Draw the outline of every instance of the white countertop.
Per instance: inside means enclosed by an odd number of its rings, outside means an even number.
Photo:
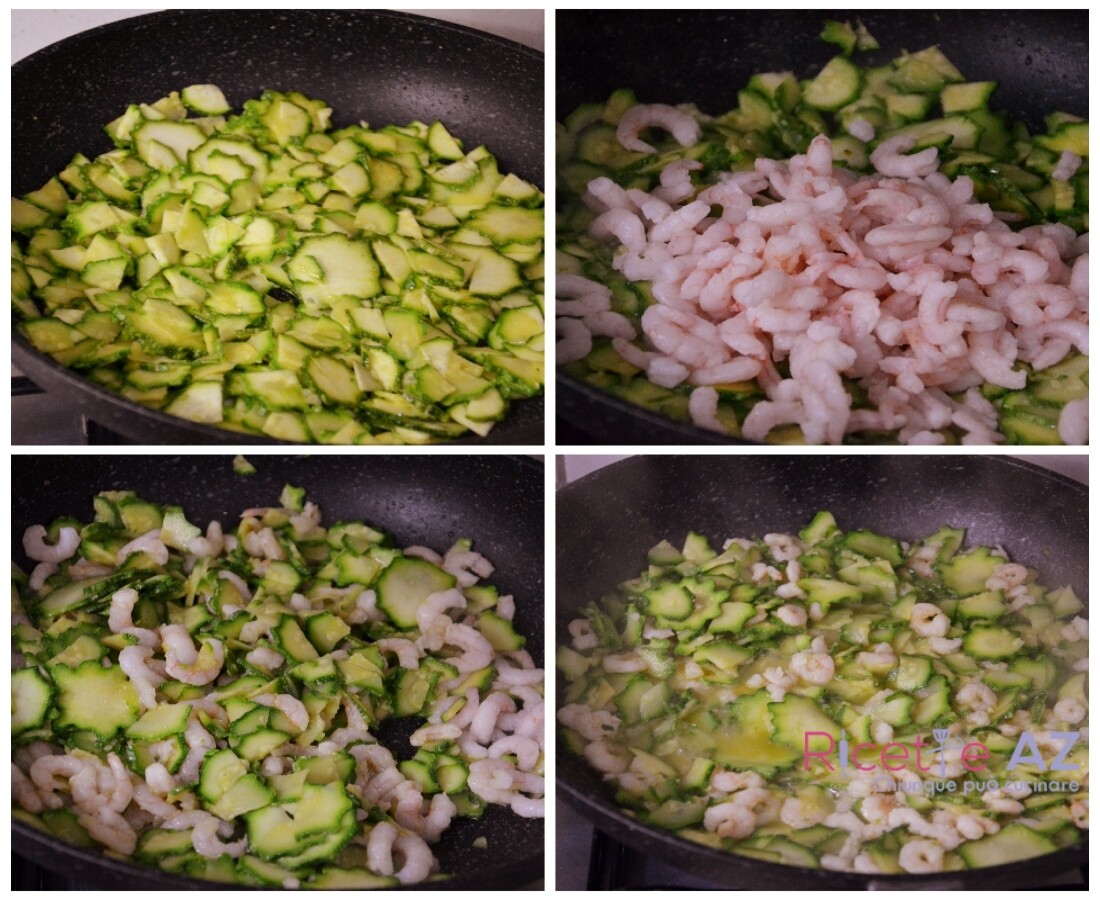
[[[11,59],[13,63],[63,38],[121,19],[158,11],[147,9],[115,10],[11,10]],[[542,9],[528,10],[447,10],[413,9],[400,11],[441,19],[498,35],[540,50],[544,49],[544,13]]]

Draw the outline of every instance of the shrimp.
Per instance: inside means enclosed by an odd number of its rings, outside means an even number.
[[[1030,574],[1029,570],[1025,566],[1014,563],[1004,563],[995,568],[991,577],[987,580],[985,585],[988,590],[1008,590],[1025,584]]]
[[[215,520],[209,523],[205,537],[195,537],[188,544],[188,552],[199,558],[211,558],[220,556],[224,548],[224,537],[220,522]]]
[[[814,804],[807,804],[796,797],[789,797],[784,801],[779,813],[779,817],[782,822],[792,828],[799,829],[808,828],[819,824],[828,816],[828,811],[821,806]]]
[[[510,805],[511,810],[516,814],[525,818],[543,818],[545,814],[545,802],[544,798],[530,798],[518,793],[513,799]]]
[[[944,848],[939,844],[931,840],[924,839],[910,840],[902,846],[898,858],[899,865],[907,872],[916,874],[938,872],[943,870],[944,856]]]
[[[796,628],[805,626],[808,616],[806,611],[803,607],[793,604],[786,604],[775,610],[773,614],[785,624]]]
[[[66,526],[60,529],[56,543],[52,545],[45,544],[47,532],[44,526],[36,525],[26,529],[22,540],[24,551],[28,557],[36,562],[44,562],[58,564],[71,558],[77,551],[81,542],[79,532],[74,528]]]
[[[202,638],[200,650],[196,651],[190,634],[183,625],[165,625],[160,627],[160,635],[165,651],[165,669],[167,674],[178,681],[191,685],[200,686],[213,682],[220,672],[224,661],[224,647],[219,639],[207,637]]]
[[[411,641],[401,638],[386,638],[375,642],[375,646],[383,653],[396,653],[400,667],[410,671],[419,668],[420,653],[416,645]]]
[[[541,749],[537,741],[528,738],[511,735],[495,741],[488,749],[490,758],[498,758],[507,754],[515,756],[520,770],[529,771],[534,769],[541,755]]]
[[[279,710],[299,732],[305,731],[309,724],[310,718],[309,713],[302,701],[288,694],[265,694],[252,697],[253,702],[271,708]]]
[[[119,665],[137,690],[139,701],[144,708],[148,710],[157,706],[156,688],[163,684],[165,679],[150,668],[149,662],[154,652],[147,646],[130,646],[122,649],[119,654]]]
[[[450,722],[425,725],[412,734],[409,740],[412,746],[419,747],[429,744],[448,742],[456,740],[462,733],[462,728]]]
[[[188,784],[197,781],[202,762],[207,752],[216,748],[215,739],[209,734],[196,717],[193,711],[184,733],[184,739],[189,751],[179,771],[178,776],[181,783]]]
[[[454,588],[449,590],[437,592],[429,595],[417,610],[416,617],[421,636],[417,642],[418,647],[430,651],[437,651],[443,646],[447,627],[452,623],[451,617],[446,614],[446,610],[451,609],[466,610],[467,600],[460,590]]]
[[[583,754],[588,763],[598,771],[608,775],[617,775],[626,771],[630,762],[630,752],[620,747],[614,747],[602,739],[592,741],[584,747]]]
[[[43,810],[44,804],[33,782],[13,761],[11,767],[11,787],[13,799],[26,811],[37,814]]]
[[[763,787],[765,783],[764,779],[756,772],[730,772],[717,769],[712,775],[710,784],[712,789],[720,794],[724,793],[729,794],[746,789]]]
[[[116,852],[128,856],[136,849],[137,835],[134,829],[120,813],[107,807],[101,807],[93,813],[83,810],[78,816],[78,821],[96,841]]]
[[[41,562],[36,566],[32,572],[28,582],[28,586],[32,591],[37,592],[41,590],[48,578],[60,570],[58,564],[50,562]]]
[[[831,681],[835,673],[835,664],[828,652],[821,652],[801,651],[793,656],[790,662],[790,671],[807,683],[822,685]]]
[[[497,692],[491,694],[481,702],[470,724],[468,731],[473,740],[480,744],[485,745],[491,741],[497,728],[497,721],[501,714],[516,712],[515,702],[506,694]]]
[[[196,810],[179,814],[166,820],[161,827],[170,830],[183,830],[191,827],[192,846],[197,853],[209,859],[216,859],[224,855],[236,858],[244,854],[248,843],[247,837],[233,843],[225,843],[218,838],[219,831],[226,835],[232,833],[232,823],[226,822],[207,812]]]
[[[756,817],[750,809],[733,801],[729,801],[706,809],[704,816],[704,825],[705,829],[731,839],[739,840],[750,836],[756,828],[757,822]]]
[[[245,658],[248,663],[253,666],[261,669],[270,674],[281,667],[285,661],[284,655],[272,648],[263,647],[259,647],[246,654]]]
[[[45,756],[38,759],[31,765],[29,772],[30,778],[37,790],[44,806],[49,809],[60,809],[64,804],[62,800],[55,792],[66,786],[67,780],[72,791],[72,780],[88,769],[90,763],[89,759],[79,758],[73,755],[67,755]]]
[[[402,861],[401,867],[395,871],[394,875],[402,885],[415,884],[425,880],[438,865],[426,842],[415,834],[402,834],[396,838],[393,844],[394,849]]]
[[[884,642],[877,645],[870,651],[861,652],[857,657],[857,662],[868,668],[887,671],[897,665],[897,658],[890,644]]]
[[[257,531],[249,532],[244,538],[243,543],[244,549],[250,556],[262,559],[275,560],[285,560],[286,552],[281,545],[273,530],[269,526]]]
[[[928,637],[944,637],[950,626],[950,620],[936,604],[926,603],[917,603],[911,608],[909,621],[911,629],[918,635]]]
[[[859,809],[860,813],[868,823],[886,823],[891,812],[898,807],[898,801],[895,794],[872,794],[862,800]]]
[[[410,792],[398,805],[394,812],[394,817],[400,825],[415,833],[429,843],[436,843],[450,824],[458,808],[447,794],[441,793],[433,796],[428,806],[428,814],[423,814],[423,798],[417,792]]]
[[[138,592],[131,588],[124,588],[112,594],[108,622],[108,628],[115,634],[127,634],[136,637],[143,647],[156,648],[158,644],[158,637],[156,632],[149,629],[136,627],[132,620],[132,614],[133,608],[139,598]]]
[[[443,557],[435,551],[427,547],[418,545],[414,545],[404,549],[402,552],[407,557],[414,557],[422,559],[438,566],[442,566]]]
[[[956,693],[956,701],[961,705],[966,706],[973,710],[983,712],[992,709],[997,699],[995,692],[986,685],[979,682],[974,682],[964,686]]]
[[[146,785],[155,793],[166,796],[176,789],[177,785],[175,778],[171,775],[163,763],[157,762],[147,766],[144,773]]]
[[[579,651],[594,649],[600,644],[597,636],[592,630],[590,620],[582,618],[569,622],[567,628],[570,635],[573,648]]]
[[[452,665],[463,675],[489,666],[495,657],[493,647],[481,632],[469,626],[453,622],[446,628],[444,640],[445,645],[457,647],[463,651],[461,655],[449,658],[447,662]]]
[[[1088,710],[1085,704],[1079,699],[1075,697],[1065,697],[1057,702],[1053,708],[1052,713],[1054,718],[1068,724],[1077,724],[1084,720],[1088,714]]]
[[[160,529],[154,529],[129,542],[119,549],[116,558],[117,564],[121,566],[129,556],[139,553],[144,552],[158,565],[163,566],[168,562],[169,550],[160,538],[161,533]]]
[[[689,114],[675,107],[664,104],[640,104],[629,109],[620,119],[617,127],[616,136],[621,146],[628,150],[641,153],[656,153],[656,148],[640,139],[639,134],[647,128],[659,127],[671,133],[674,138],[681,146],[688,147],[695,145],[699,141],[701,134],[701,127],[698,121]]]

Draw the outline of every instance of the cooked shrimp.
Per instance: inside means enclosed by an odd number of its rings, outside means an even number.
[[[919,635],[929,637],[944,637],[950,626],[950,621],[946,615],[937,605],[929,603],[916,603],[910,610],[909,624],[913,631]]]
[[[695,118],[675,107],[664,104],[635,105],[620,118],[615,135],[621,146],[628,150],[641,153],[654,153],[657,149],[639,138],[640,132],[652,127],[659,127],[671,133],[675,140],[682,146],[692,146],[699,141],[701,134],[701,127]]]
[[[400,667],[407,670],[413,670],[419,667],[420,651],[413,642],[402,638],[386,638],[375,642],[375,646],[383,653],[392,653],[396,654]]]
[[[584,618],[570,621],[567,627],[570,635],[573,648],[579,651],[593,649],[599,645],[598,637],[592,630],[590,621]]]
[[[756,817],[750,809],[732,801],[709,807],[704,814],[704,826],[706,830],[717,833],[723,837],[739,840],[750,836],[756,828],[757,822]]]
[[[149,663],[153,655],[153,650],[146,646],[130,646],[122,649],[119,653],[119,666],[137,690],[139,701],[145,709],[152,709],[157,706],[156,688],[163,684],[165,679],[151,668]]]
[[[310,718],[308,710],[301,700],[288,694],[264,694],[251,697],[252,701],[261,705],[276,709],[283,713],[293,726],[300,731],[305,731],[309,724]]]
[[[119,550],[116,558],[117,564],[121,566],[129,556],[138,553],[145,553],[158,565],[164,566],[167,562],[169,555],[168,547],[160,539],[161,530],[157,528],[144,534],[126,544]]]
[[[956,701],[961,705],[977,711],[987,711],[993,708],[997,699],[995,692],[986,685],[979,682],[973,682],[962,687],[956,694]]]
[[[137,835],[134,829],[120,813],[107,807],[102,807],[95,811],[82,811],[77,817],[79,822],[96,841],[116,852],[128,856],[136,849]]]
[[[790,671],[807,683],[822,685],[831,681],[835,673],[835,664],[830,655],[826,652],[801,651],[792,657],[790,663]]]
[[[1073,725],[1077,724],[1084,720],[1088,714],[1088,708],[1081,700],[1075,697],[1065,697],[1057,702],[1053,708],[1052,713],[1054,719]]]
[[[789,797],[784,801],[779,813],[780,820],[791,828],[798,829],[808,828],[819,824],[828,816],[828,811],[821,805],[805,803],[797,797]]]
[[[159,628],[161,638],[165,651],[165,670],[169,676],[186,684],[200,686],[213,682],[220,672],[224,661],[224,646],[218,638],[202,637],[200,650],[196,651],[190,634],[183,625],[164,625]]]
[[[898,858],[899,865],[907,872],[915,874],[938,872],[943,870],[944,856],[944,848],[934,841],[923,839],[910,840],[902,846]]]
[[[44,562],[58,564],[71,558],[77,551],[80,545],[81,539],[78,531],[74,528],[66,526],[60,529],[56,543],[52,545],[46,544],[45,540],[47,532],[44,526],[36,525],[26,529],[22,540],[24,551],[28,557],[36,562]]]
[[[512,713],[516,711],[516,703],[506,694],[498,692],[491,694],[481,702],[469,726],[469,735],[479,744],[486,745],[491,742],[497,729],[498,718],[505,713]]]
[[[13,799],[25,810],[31,813],[40,813],[45,806],[33,782],[13,761],[11,767],[11,789]]]
[[[452,622],[445,630],[445,645],[457,647],[464,652],[460,655],[446,660],[463,674],[479,670],[491,664],[494,657],[493,647],[480,631],[467,625]]]
[[[159,644],[157,632],[149,629],[135,627],[132,618],[133,608],[139,598],[138,592],[131,588],[124,588],[112,594],[108,623],[109,629],[114,633],[128,634],[136,637],[143,647],[157,648]]]

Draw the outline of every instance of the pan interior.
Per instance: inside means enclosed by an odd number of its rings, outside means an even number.
[[[827,456],[639,456],[606,466],[557,492],[557,643],[569,645],[568,623],[587,605],[644,569],[648,549],[665,539],[679,547],[690,530],[707,536],[715,548],[731,537],[758,538],[773,532],[797,533],[820,510],[831,510],[842,530],[864,529],[909,540],[931,535],[944,524],[967,529],[966,545],[1001,545],[1013,560],[1039,570],[1039,581],[1050,588],[1069,584],[1088,606],[1088,488],[1037,466],[1001,457],[863,455]],[[737,887],[747,878],[769,887],[867,885],[866,876],[791,868],[732,856],[647,825],[621,811],[607,783],[559,738],[557,771],[563,799],[618,840],[700,875]],[[1009,885],[1024,872],[1056,872],[1080,865],[1088,846],[1079,845],[1025,862],[982,871],[966,879]]]
[[[488,581],[516,598],[516,629],[524,635],[537,665],[543,662],[543,480],[541,466],[528,458],[499,456],[285,456],[249,455],[257,472],[246,476],[235,473],[232,456],[16,456],[13,461],[12,558],[29,571],[20,543],[25,528],[68,514],[90,522],[93,494],[106,490],[131,490],[150,502],[182,506],[190,522],[203,523],[216,518],[229,528],[243,509],[277,503],[284,484],[302,487],[322,511],[324,525],[361,520],[388,533],[398,547],[421,545],[444,551],[464,535],[497,569]],[[444,872],[456,876],[438,884],[439,889],[520,886],[542,877],[543,820],[521,818],[502,808],[490,809],[482,820],[457,819],[433,850]],[[209,882],[185,882],[169,874],[64,845],[13,818],[13,849],[48,868],[80,872],[90,883],[113,887],[123,883],[159,888],[209,887]],[[477,849],[474,840],[485,836],[489,850]],[[399,733],[405,724],[387,723],[387,728]]]

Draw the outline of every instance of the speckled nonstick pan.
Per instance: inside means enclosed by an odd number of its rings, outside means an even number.
[[[374,126],[440,119],[471,148],[483,143],[499,158],[502,168],[541,186],[544,156],[543,54],[508,40],[426,17],[378,10],[311,11],[307,10],[168,11],[127,19],[73,36],[36,53],[12,66],[12,193],[18,195],[40,187],[78,152],[93,156],[113,148],[102,127],[136,101],[150,102],[192,83],[217,83],[235,108],[266,89],[295,90],[326,100],[333,108],[335,126],[365,121]],[[163,444],[240,444],[239,434],[171,417],[105,391],[37,351],[13,329],[13,362],[42,388],[63,393],[98,423],[139,442]],[[543,402],[541,397],[515,403],[506,418],[480,443],[542,444]],[[261,436],[248,436],[247,443],[277,443]]]
[[[843,529],[864,528],[910,540],[927,535],[945,524],[967,528],[967,544],[1003,545],[1013,559],[1038,569],[1045,585],[1069,584],[1088,602],[1088,488],[1036,466],[1004,458],[971,456],[739,456],[639,456],[604,468],[562,489],[557,493],[557,641],[568,642],[566,626],[582,607],[643,569],[648,549],[663,539],[679,543],[693,529],[720,545],[725,538],[798,531],[822,508],[832,511]],[[779,888],[1021,888],[1087,862],[1087,843],[1011,865],[932,876],[872,876],[777,865],[724,853],[642,824],[620,811],[609,788],[583,759],[571,755],[559,738],[557,764],[559,797],[620,841],[695,874],[735,887]]]
[[[705,112],[715,115],[737,107],[737,95],[754,72],[793,70],[800,78],[814,75],[838,50],[818,38],[826,19],[863,20],[883,49],[857,58],[860,63],[884,64],[904,50],[915,51],[937,43],[969,80],[994,80],[1000,83],[991,104],[1041,130],[1044,115],[1057,110],[1088,116],[1088,11],[1029,11],[683,11],[559,11],[556,18],[556,118],[559,122],[583,102],[604,102],[614,89],[630,87],[642,102],[695,103]],[[557,416],[589,436],[593,443],[638,444],[731,444],[745,443],[647,412],[561,373],[557,382]]]
[[[204,523],[215,517],[227,527],[244,508],[274,503],[286,482],[303,487],[322,510],[325,522],[364,520],[391,535],[399,546],[418,544],[444,550],[464,535],[497,567],[490,581],[517,600],[516,624],[536,660],[542,664],[544,625],[543,580],[543,471],[540,464],[525,458],[423,455],[362,458],[326,455],[310,457],[256,456],[250,457],[258,472],[250,477],[234,474],[231,457],[17,456],[13,459],[12,559],[27,565],[20,543],[25,528],[65,514],[91,521],[91,498],[97,491],[131,489],[152,502],[181,504],[192,521]],[[543,820],[521,819],[503,808],[491,807],[482,820],[456,820],[434,850],[443,870],[455,876],[431,885],[432,889],[516,888],[542,877]],[[135,889],[211,889],[211,882],[182,878],[66,845],[13,819],[13,851],[84,886]],[[472,847],[472,841],[483,834],[489,842],[486,851]]]

